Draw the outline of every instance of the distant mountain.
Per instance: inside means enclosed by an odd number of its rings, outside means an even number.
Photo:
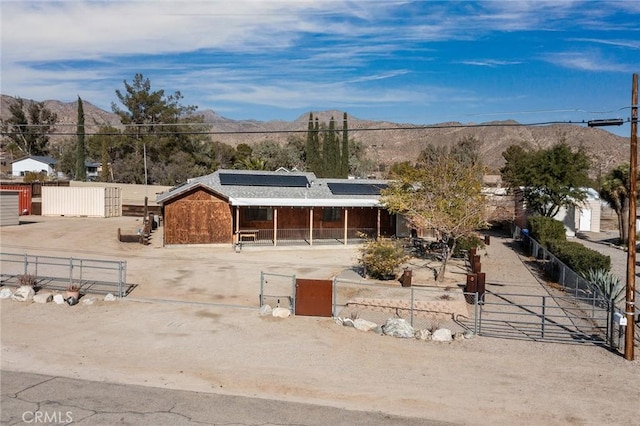
[[[457,122],[436,124],[428,128],[407,124],[367,120],[348,116],[349,136],[362,142],[367,150],[369,157],[380,164],[388,165],[401,161],[415,161],[421,151],[427,144],[451,146],[466,136],[474,136],[482,142],[481,155],[486,165],[495,171],[505,164],[501,154],[512,144],[528,144],[535,148],[547,148],[558,142],[562,134],[570,146],[577,147],[582,146],[590,154],[593,164],[591,174],[596,176],[607,171],[614,166],[628,161],[628,139],[603,130],[575,125],[519,126],[517,122],[507,121],[484,123],[482,127],[470,127]],[[223,142],[235,146],[241,143],[251,145],[267,139],[285,143],[293,134],[306,138],[309,112],[303,113],[293,122],[274,120],[265,122],[253,120],[234,120],[223,117],[210,109],[196,112],[205,122],[211,124],[213,131],[222,133],[211,134],[211,140]],[[58,132],[74,133],[77,115],[77,102],[64,103],[56,100],[46,100],[44,105],[59,116]],[[96,131],[100,125],[120,126],[117,115],[100,109],[83,99],[87,132]],[[319,117],[320,122],[328,123],[332,116],[335,120],[337,130],[342,128],[343,111],[314,111],[312,115]],[[9,118],[8,105],[14,98],[2,94],[0,106],[0,120]]]

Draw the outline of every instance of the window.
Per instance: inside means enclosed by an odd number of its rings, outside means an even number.
[[[323,211],[323,221],[327,222],[331,222],[340,221],[341,217],[342,209],[338,208],[324,208]]]
[[[273,220],[273,212],[272,208],[248,208],[244,210],[244,221],[269,221]]]

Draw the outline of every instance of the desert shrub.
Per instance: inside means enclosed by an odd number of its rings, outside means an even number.
[[[602,270],[609,271],[611,267],[611,258],[596,251],[588,248],[577,242],[565,241],[549,241],[549,250],[561,261],[568,267],[577,273],[583,275],[587,273],[589,269]]]
[[[408,259],[401,244],[397,240],[382,239],[369,240],[364,243],[360,249],[360,253],[359,264],[363,267],[366,274],[377,279],[394,279],[396,269]]]
[[[23,179],[24,182],[42,182],[47,181],[47,173],[45,172],[38,172],[40,173],[32,172],[26,172]]]
[[[540,216],[534,216],[529,219],[529,226],[531,237],[545,247],[549,247],[549,243],[552,241],[566,241],[566,231],[563,223],[550,217]]]
[[[35,276],[30,274],[23,274],[17,276],[17,282],[19,286],[21,286],[36,287],[37,281]]]
[[[625,297],[626,284],[622,283],[620,279],[609,271],[601,269],[589,269],[586,274],[583,274],[583,277],[593,284],[602,292],[603,296],[615,304],[619,304]]]

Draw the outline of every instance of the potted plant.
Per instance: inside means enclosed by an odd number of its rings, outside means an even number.
[[[66,297],[69,298],[73,297],[76,300],[78,300],[79,296],[80,289],[80,285],[76,283],[71,283],[67,286],[66,291]]]

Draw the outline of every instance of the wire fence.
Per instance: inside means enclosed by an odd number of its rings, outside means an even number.
[[[40,256],[24,254],[7,253],[0,253],[0,278],[3,285],[19,286],[19,277],[23,275],[31,275],[35,277],[38,287],[45,289],[62,291],[70,284],[79,285],[82,293],[92,293],[103,294],[112,293],[119,297],[123,297],[134,287],[126,283],[126,276],[127,262],[67,257]]]

